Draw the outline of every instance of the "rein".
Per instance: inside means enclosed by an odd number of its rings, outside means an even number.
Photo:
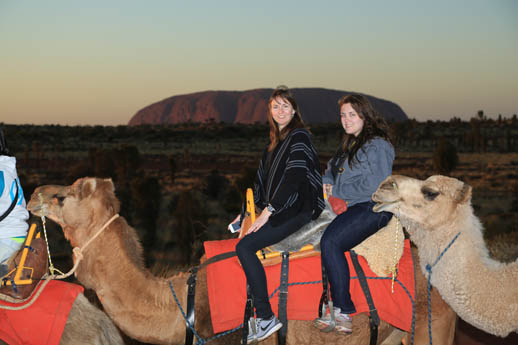
[[[429,339],[430,345],[432,345],[431,319],[431,281],[432,269],[439,261],[457,239],[461,233],[459,231],[439,255],[432,265],[426,264],[425,268],[428,273],[427,288],[428,313],[428,323]]]
[[[50,278],[53,279],[64,279],[68,277],[74,273],[83,257],[82,253],[88,246],[92,242],[110,225],[113,221],[119,217],[119,214],[115,214],[95,233],[93,237],[92,237],[84,244],[82,248],[80,247],[74,247],[73,252],[76,258],[73,268],[69,272],[65,274],[57,275],[51,275]]]

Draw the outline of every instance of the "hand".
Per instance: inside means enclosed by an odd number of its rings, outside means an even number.
[[[239,221],[240,217],[240,214],[238,214],[234,220],[230,222],[230,224],[226,227],[229,228],[231,223],[232,224],[233,224]],[[240,229],[237,231],[239,232],[242,230]]]
[[[240,217],[240,214],[238,214],[234,220],[230,222],[230,224],[229,225],[234,223],[238,221]]]
[[[261,213],[256,219],[254,223],[251,225],[246,234],[247,235],[251,233],[255,232],[261,228],[267,221],[269,218],[271,214],[272,213],[265,208]]]
[[[328,197],[332,195],[332,191],[333,185],[331,184],[323,184],[323,186],[324,190]]]

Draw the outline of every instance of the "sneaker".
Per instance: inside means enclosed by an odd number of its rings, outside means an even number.
[[[341,313],[340,308],[334,306],[334,319],[329,312],[323,317],[317,318],[314,321],[314,326],[323,332],[330,332],[335,330],[339,333],[352,333],[352,317],[348,314]]]
[[[249,321],[249,330],[248,334],[247,343],[250,343],[254,341],[261,341],[265,339],[277,331],[282,328],[282,324],[275,315],[268,319],[257,318],[255,319],[251,318]]]

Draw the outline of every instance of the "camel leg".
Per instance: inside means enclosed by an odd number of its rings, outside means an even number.
[[[77,344],[100,345],[123,345],[124,343],[118,330],[109,317],[102,311],[90,303],[83,294],[79,294],[75,300],[67,319],[60,343],[60,345],[73,345]]]
[[[406,336],[407,332],[401,330],[396,328],[394,328],[392,332],[390,334],[380,345],[400,345],[402,341],[402,339]]]

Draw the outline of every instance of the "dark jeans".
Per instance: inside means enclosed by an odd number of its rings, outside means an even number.
[[[270,318],[273,314],[268,296],[266,276],[265,271],[256,253],[259,250],[276,243],[282,240],[299,229],[311,220],[311,214],[301,214],[292,218],[278,226],[272,226],[269,221],[257,231],[243,237],[236,246],[236,252],[244,271],[253,296],[257,317],[264,318]]]
[[[372,211],[374,203],[370,201],[354,205],[347,209],[347,211],[337,216],[329,225],[325,231],[321,239],[321,258],[329,278],[331,294],[333,305],[340,308],[342,312],[348,314],[356,312],[349,290],[350,278],[349,266],[343,252],[349,251],[370,236],[386,225],[393,215],[387,212],[376,213]]]

